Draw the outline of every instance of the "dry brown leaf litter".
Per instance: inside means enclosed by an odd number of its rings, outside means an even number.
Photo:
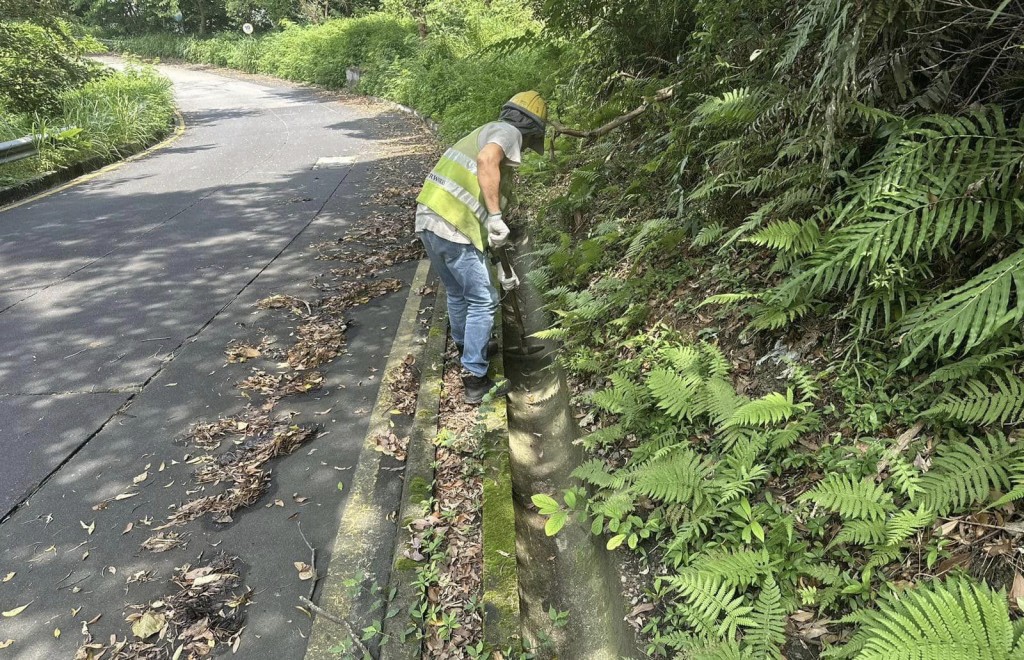
[[[443,535],[444,558],[439,567],[439,579],[437,585],[428,591],[428,601],[443,613],[454,615],[459,624],[448,639],[442,639],[440,626],[429,624],[424,657],[441,660],[469,658],[466,649],[482,639],[482,615],[477,605],[482,595],[482,506],[483,488],[478,436],[473,432],[478,408],[463,402],[462,384],[457,353],[453,350],[448,353],[443,379],[441,406],[441,432],[437,449],[434,491],[436,503],[433,514],[423,528]],[[422,538],[422,531],[414,535],[414,545],[417,537]]]
[[[236,566],[237,559],[222,553],[197,568],[186,565],[177,569],[171,582],[177,587],[176,591],[161,599],[142,605],[132,606],[135,611],[125,619],[131,625],[132,637],[119,640],[115,636],[106,644],[95,641],[84,624],[83,629],[86,639],[76,652],[75,660],[165,660],[172,658],[191,660],[208,657],[219,645],[238,651],[243,626],[244,610],[251,600],[251,591],[239,588],[241,583]]]
[[[231,484],[221,493],[192,499],[179,506],[163,527],[182,524],[209,514],[214,522],[227,523],[232,521],[231,514],[240,509],[254,504],[266,490],[271,476],[266,464],[273,459],[294,452],[298,447],[315,437],[317,430],[314,426],[280,425],[267,434],[248,440],[245,444],[222,455],[202,463],[196,471],[195,478],[198,483],[216,485],[222,483]]]

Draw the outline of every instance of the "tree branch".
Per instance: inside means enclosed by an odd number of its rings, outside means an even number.
[[[564,126],[552,121],[555,139],[559,135],[566,135],[581,138],[593,138],[600,137],[631,121],[645,112],[654,103],[666,101],[674,96],[674,89],[681,83],[677,83],[660,89],[651,97],[647,99],[639,106],[633,110],[618,117],[595,129],[579,129]]]

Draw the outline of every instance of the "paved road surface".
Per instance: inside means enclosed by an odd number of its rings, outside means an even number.
[[[309,244],[336,236],[368,215],[363,203],[391,163],[380,145],[384,133],[409,129],[401,120],[359,104],[342,104],[303,88],[166,66],[189,130],[169,147],[82,184],[0,214],[0,518],[0,577],[14,571],[17,577],[0,585],[0,611],[32,602],[20,616],[0,620],[0,640],[17,640],[0,658],[72,657],[82,620],[104,614],[92,631],[101,637],[125,631],[123,606],[162,594],[171,571],[214,545],[247,561],[246,583],[257,589],[242,657],[301,658],[310,620],[293,606],[306,585],[297,585],[292,561],[308,560],[309,553],[288,517],[300,510],[290,499],[294,491],[310,498],[300,515],[307,538],[324,553],[334,536],[344,493],[336,486],[351,476],[377,389],[376,370],[382,368],[408,288],[355,310],[347,355],[328,369],[328,388],[317,395],[281,405],[327,428],[311,455],[305,449],[274,466],[274,489],[265,502],[280,497],[286,508],[258,506],[227,527],[193,524],[188,551],[155,556],[137,548],[149,531],[120,534],[129,522],[165,515],[168,506],[181,501],[191,467],[181,464],[151,478],[139,496],[96,513],[91,506],[124,490],[146,466],[183,459],[188,450],[175,441],[192,422],[238,411],[245,405],[233,384],[246,374],[247,365],[226,365],[222,351],[229,340],[277,333],[286,346],[288,329],[276,316],[254,313],[254,301],[275,292],[310,297],[309,280],[326,266],[311,259]],[[153,569],[156,581],[126,588],[126,575]],[[313,170],[321,157],[350,157],[356,164]],[[392,273],[408,283],[415,264],[405,264]]]

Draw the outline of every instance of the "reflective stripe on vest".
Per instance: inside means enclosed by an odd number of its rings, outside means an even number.
[[[484,251],[487,246],[486,231],[484,225],[487,215],[487,211],[477,176],[477,166],[476,159],[479,153],[478,140],[482,127],[469,134],[445,152],[426,180],[423,188],[416,201],[425,205],[467,237],[477,249]]]

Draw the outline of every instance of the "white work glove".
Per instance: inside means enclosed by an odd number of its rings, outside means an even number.
[[[488,244],[492,247],[498,248],[507,244],[510,231],[508,227],[504,221],[501,212],[494,214],[489,214],[486,221],[486,227],[488,238]]]
[[[514,271],[509,274],[504,274],[504,269],[499,267],[499,274],[498,278],[503,290],[508,291],[518,288],[520,284],[520,280]]]

